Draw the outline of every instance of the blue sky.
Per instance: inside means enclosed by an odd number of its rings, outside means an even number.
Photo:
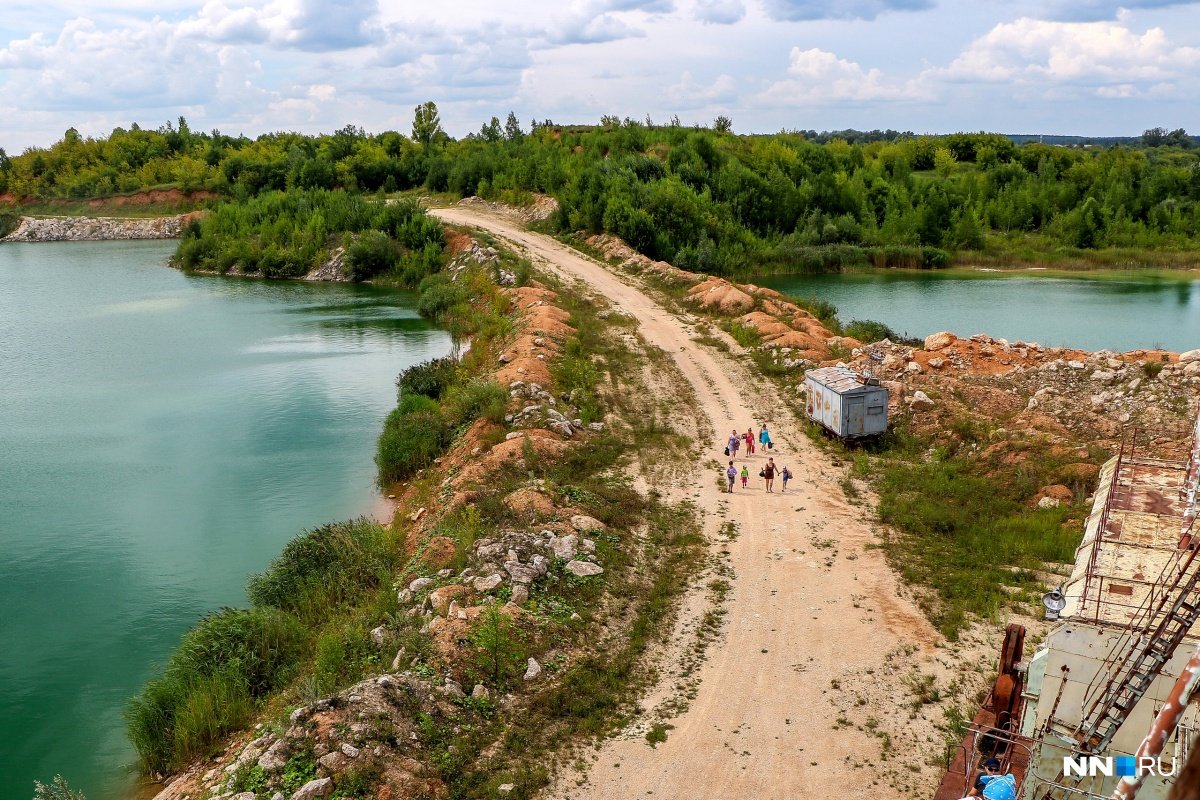
[[[434,99],[451,136],[477,131],[488,118],[515,111],[521,121],[594,122],[602,115],[706,123],[725,113],[742,133],[794,129],[889,128],[937,133],[964,130],[1095,135],[1136,135],[1148,127],[1200,129],[1200,3],[1141,0],[1121,4],[1094,0],[570,0],[396,2],[392,0],[176,0],[87,2],[7,0],[0,21],[0,145],[11,153],[54,142],[71,125],[87,136],[136,122],[150,128],[184,114],[193,128],[254,135],[273,130],[330,131],[353,123],[371,131],[410,130],[413,106]]]

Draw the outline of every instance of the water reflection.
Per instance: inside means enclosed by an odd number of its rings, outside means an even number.
[[[408,365],[449,352],[449,337],[418,318],[412,295],[360,287],[187,276],[163,267],[171,242],[0,245],[0,486],[0,762],[0,798],[32,796],[32,781],[63,773],[92,800],[129,796],[131,754],[119,715],[123,705],[202,612],[241,601],[246,575],[260,570],[302,529],[369,511],[375,496],[373,450],[381,422],[395,402],[394,377]]]

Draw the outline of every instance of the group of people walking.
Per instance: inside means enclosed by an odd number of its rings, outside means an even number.
[[[731,432],[725,448],[725,455],[730,458],[726,471],[727,491],[732,493],[740,474],[742,489],[748,489],[750,473],[748,464],[743,464],[739,472],[734,460],[738,457],[738,453],[744,446],[746,459],[755,454],[757,446],[767,453],[775,447],[765,423],[756,436],[751,426],[743,435],[735,429]],[[774,493],[774,481],[778,475],[782,483],[782,491],[786,491],[787,484],[793,475],[786,465],[781,468],[775,463],[773,456],[768,456],[767,463],[760,468],[758,476],[764,480],[767,493]]]

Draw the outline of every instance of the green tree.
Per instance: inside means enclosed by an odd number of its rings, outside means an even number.
[[[1179,128],[1170,132],[1166,137],[1166,143],[1170,145],[1187,149],[1192,146],[1192,142],[1191,138],[1183,128]]]
[[[446,134],[441,125],[439,112],[436,105],[433,101],[428,101],[414,108],[414,118],[412,126],[412,139],[428,149],[434,141]]]
[[[500,141],[502,137],[502,131],[499,119],[493,116],[490,121],[482,126],[479,135],[485,142],[492,143]]]
[[[1068,217],[1067,224],[1072,244],[1080,248],[1093,248],[1097,246],[1104,227],[1104,222],[1100,206],[1096,199],[1090,197]]]
[[[953,232],[952,243],[956,248],[971,250],[983,250],[985,240],[982,227],[978,217],[971,209],[963,209],[956,220]]]
[[[1155,127],[1144,131],[1141,138],[1143,146],[1148,147],[1156,147],[1161,146],[1167,143],[1167,129],[1160,127]]]
[[[470,637],[477,650],[476,657],[478,666],[482,669],[494,686],[502,686],[516,676],[525,659],[524,650],[516,633],[514,624],[507,614],[501,611],[497,603],[493,602],[485,606],[477,624]]]
[[[730,117],[724,115],[720,115],[715,120],[713,124],[713,130],[718,133],[724,134],[733,132],[733,123]]]
[[[504,126],[504,136],[506,140],[512,142],[519,141],[524,135],[520,125],[519,121],[514,112],[510,111]]]

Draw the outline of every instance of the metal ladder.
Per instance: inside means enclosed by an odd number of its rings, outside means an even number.
[[[1112,740],[1174,654],[1180,643],[1200,617],[1200,552],[1194,545],[1177,554],[1173,564],[1175,577],[1156,600],[1151,596],[1131,625],[1131,645],[1108,672],[1109,678],[1073,733],[1078,754],[1100,754],[1111,744]],[[1040,796],[1040,800],[1070,797],[1079,791],[1075,788],[1085,779],[1073,776],[1069,778],[1060,770],[1057,777]]]
[[[1075,734],[1075,738],[1088,753],[1099,753],[1106,749],[1116,734],[1174,654],[1179,644],[1200,617],[1200,596],[1196,591],[1200,581],[1200,562],[1195,557],[1197,551],[1191,550],[1185,564],[1185,571],[1180,574],[1175,583],[1163,596],[1150,618],[1151,625],[1146,627],[1138,645],[1128,651],[1116,674],[1093,704]]]

